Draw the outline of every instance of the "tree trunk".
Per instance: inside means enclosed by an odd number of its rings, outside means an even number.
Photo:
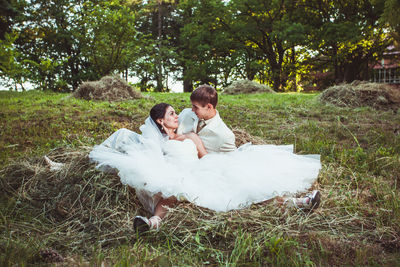
[[[157,26],[158,32],[158,54],[156,58],[157,58],[157,75],[156,73],[157,79],[156,77],[157,82],[157,86],[156,90],[160,93],[163,89],[162,80],[162,63],[161,59],[162,57],[161,50],[162,46],[161,42],[162,36],[162,30],[161,11],[161,1],[163,0],[158,0],[158,28]]]
[[[191,79],[187,78],[186,77],[187,69],[184,65],[183,70],[183,92],[192,92],[193,90],[193,83]]]
[[[334,75],[335,83],[338,84],[342,82],[343,80],[339,66],[338,60],[337,57],[337,45],[335,44],[332,45],[333,51],[333,59],[334,71]]]
[[[274,91],[279,91],[280,89],[281,82],[280,79],[280,70],[276,68],[274,69],[272,69],[272,75],[273,87]]]
[[[183,82],[183,88],[184,86],[183,91],[186,92],[192,92],[193,90],[193,84],[191,80],[185,79]]]
[[[23,85],[23,82],[21,82],[19,83],[22,89],[22,91],[26,91],[26,90]]]
[[[145,77],[143,77],[140,81],[139,85],[141,93],[142,92],[146,92],[147,90],[147,85],[148,79]]]
[[[292,70],[293,70],[291,74],[292,77],[289,78],[293,81],[293,88],[290,88],[297,92],[298,89],[296,77],[297,75],[297,68],[293,67]],[[291,59],[291,65],[293,66],[295,65],[296,57],[296,52],[295,47],[292,47]]]

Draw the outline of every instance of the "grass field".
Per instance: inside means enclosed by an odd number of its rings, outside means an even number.
[[[369,108],[341,108],[320,104],[317,94],[269,94],[221,96],[218,109],[225,122],[233,128],[239,128],[272,144],[294,144],[298,154],[321,154],[322,168],[316,186],[323,193],[323,203],[316,212],[310,213],[294,210],[283,210],[270,203],[257,204],[247,209],[218,214],[184,202],[174,209],[159,232],[137,238],[132,229],[132,218],[138,213],[143,213],[133,191],[119,183],[118,176],[97,172],[86,157],[91,146],[100,143],[117,129],[124,127],[138,132],[151,107],[158,102],[170,102],[178,112],[190,105],[189,94],[153,93],[142,99],[122,102],[94,102],[74,99],[62,94],[29,91],[24,93],[0,92],[0,169],[0,266],[44,264],[38,255],[40,250],[52,247],[66,259],[60,265],[85,265],[128,266],[134,265],[189,266],[214,265],[239,266],[310,266],[375,265],[400,266],[400,112],[380,111]],[[45,154],[58,155],[60,160],[72,159],[72,172],[52,176],[44,171],[42,158]],[[70,202],[71,195],[78,201],[69,204],[65,216],[54,216],[54,198]],[[68,195],[75,186],[78,194]]]

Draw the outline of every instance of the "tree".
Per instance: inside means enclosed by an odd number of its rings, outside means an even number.
[[[15,30],[19,32],[19,36],[15,43],[17,49],[21,54],[20,62],[29,62],[30,73],[26,78],[34,84],[40,85],[45,80],[49,81],[46,88],[41,89],[59,90],[66,91],[70,89],[66,86],[59,88],[59,84],[70,84],[74,90],[81,80],[85,78],[80,69],[86,70],[87,62],[81,56],[81,41],[84,34],[79,13],[81,9],[78,2],[59,0],[54,1],[32,0],[29,5],[26,5],[23,13],[25,14],[19,23],[15,25]],[[52,66],[52,71],[43,71],[50,61]]]
[[[206,83],[214,85],[216,88],[221,82],[225,84],[235,65],[233,59],[232,40],[229,33],[225,30],[224,26],[221,22],[227,14],[227,9],[224,3],[216,0],[212,1],[184,1],[178,5],[182,15],[181,28],[179,41],[178,62],[182,69],[185,87],[185,91],[191,91],[193,83]]]
[[[399,14],[400,6],[400,1],[396,0],[374,0],[373,3],[377,6],[381,8],[383,8],[383,10],[381,14],[381,18],[382,22],[386,23],[394,30],[398,32],[399,32],[400,26],[400,18]]]
[[[13,21],[19,14],[20,16],[18,6],[19,4],[12,0],[0,0],[0,40],[6,39],[5,38],[6,33],[11,33],[13,24],[15,23]]]
[[[82,53],[88,60],[92,69],[95,70],[95,78],[98,79],[115,71],[122,72],[127,68],[127,62],[135,59],[127,57],[133,54],[128,52],[136,46],[136,38],[135,19],[134,12],[122,1],[107,1],[95,3],[89,1],[84,3],[84,23],[86,24],[85,45],[82,45]]]
[[[320,1],[308,2],[319,14],[312,20],[308,20],[314,22],[309,26],[313,28],[311,37],[310,48],[316,51],[315,61],[326,69],[333,71],[335,82],[338,83],[345,81],[350,82],[356,79],[368,79],[368,64],[381,54],[388,43],[382,27],[378,24],[378,20],[381,10],[372,4],[370,0],[356,1]]]
[[[304,45],[307,39],[307,30],[305,26],[297,20],[298,14],[305,11],[303,1],[279,0],[260,1],[256,0],[247,1],[243,0],[231,0],[230,7],[233,17],[233,22],[229,26],[234,35],[236,40],[242,44],[242,50],[244,55],[248,57],[246,65],[249,74],[248,78],[254,78],[254,72],[258,70],[258,79],[272,85],[275,90],[283,90],[286,84],[288,78],[288,74],[292,68],[288,63],[295,59],[295,50],[297,46]]]
[[[137,49],[140,51],[137,63],[132,66],[132,72],[140,78],[140,86],[144,91],[148,83],[155,81],[154,91],[168,91],[166,79],[170,76],[169,71],[171,67],[170,63],[173,57],[173,48],[170,43],[172,30],[170,29],[173,23],[173,18],[172,14],[175,10],[176,5],[174,0],[153,0],[149,1],[143,1],[138,6],[137,15],[138,19],[136,24],[138,45]]]
[[[14,42],[17,38],[17,34],[13,33],[5,33],[3,41],[0,38],[0,76],[4,84],[11,89],[12,87],[18,92],[18,84],[24,92],[25,90],[24,85],[25,79],[23,78],[27,75],[27,70],[24,65],[19,63],[17,59],[19,55],[14,46]]]
[[[396,45],[400,47],[400,18],[399,14],[400,6],[400,1],[396,0],[374,0],[373,3],[374,3],[376,7],[380,8],[382,10],[380,18],[380,22],[384,25],[382,26],[390,29],[390,36],[396,41]]]
[[[15,43],[15,47],[20,53],[20,62],[28,62],[30,70],[27,79],[40,86],[47,86],[42,90],[48,89],[56,91],[64,91],[75,90],[83,80],[94,80],[111,73],[125,71],[128,66],[128,57],[135,40],[135,16],[127,4],[123,0],[107,1],[99,1],[33,0],[25,7],[23,20],[14,26],[19,36]]]

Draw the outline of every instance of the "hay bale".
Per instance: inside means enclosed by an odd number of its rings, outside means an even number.
[[[235,145],[238,147],[242,145],[250,142],[255,145],[263,144],[267,144],[266,143],[262,138],[253,136],[244,130],[243,129],[235,128],[231,130],[234,133],[235,137]]]
[[[224,94],[232,94],[230,95],[239,94],[243,94],[264,93],[275,93],[270,87],[248,80],[240,80],[233,82],[230,86],[226,87],[223,91]]]
[[[78,252],[85,254],[89,254],[96,243],[105,246],[130,242],[135,235],[132,225],[132,214],[145,214],[133,190],[127,186],[123,185],[116,173],[106,173],[95,170],[93,163],[89,162],[88,155],[91,147],[82,147],[78,150],[63,148],[52,151],[49,156],[53,161],[64,163],[64,167],[57,171],[50,171],[43,158],[30,159],[10,165],[3,170],[4,176],[0,177],[0,194],[20,200],[15,207],[16,213],[29,209],[33,216],[44,216],[48,221],[48,239],[44,240],[45,245],[61,251]],[[24,223],[13,229],[20,234],[26,231]]]
[[[106,76],[97,81],[90,81],[82,83],[79,87],[73,94],[74,97],[89,100],[114,101],[120,101],[132,99],[137,99],[142,98],[141,93],[132,87],[124,80],[117,76]]]
[[[392,109],[396,111],[400,106],[400,90],[386,84],[378,83],[372,83],[365,81],[355,81],[349,84],[341,84],[330,87],[323,92],[320,96],[320,100],[325,103],[329,103],[341,107],[358,107],[367,106],[383,110]]]

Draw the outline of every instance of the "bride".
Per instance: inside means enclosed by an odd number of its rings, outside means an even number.
[[[165,103],[161,103],[154,106],[144,124],[140,127],[141,135],[126,129],[121,129],[117,131],[101,144],[95,147],[89,154],[90,159],[98,163],[97,167],[101,170],[117,169],[121,182],[135,188],[139,199],[144,206],[153,216],[149,219],[139,216],[135,218],[134,224],[135,228],[153,228],[158,229],[162,219],[167,214],[167,207],[172,207],[178,200],[185,199],[197,205],[220,212],[243,208],[255,203],[260,202],[290,193],[307,190],[316,181],[321,165],[318,155],[297,155],[293,153],[293,146],[259,145],[246,144],[240,147],[236,151],[227,153],[207,153],[202,141],[196,133],[183,134],[177,134],[178,122],[178,116],[171,105]],[[319,191],[315,191],[312,196],[300,199],[293,199],[295,205],[308,204],[319,198]]]

